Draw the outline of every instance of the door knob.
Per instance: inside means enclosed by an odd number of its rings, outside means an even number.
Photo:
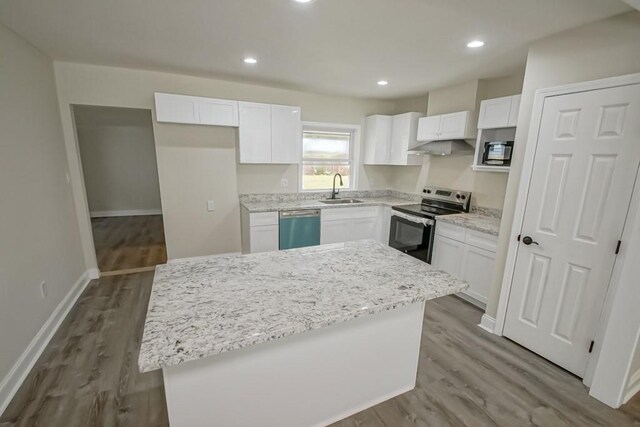
[[[530,245],[532,244],[539,245],[539,243],[534,241],[533,240],[530,236],[526,236],[522,238],[522,242],[526,245]]]

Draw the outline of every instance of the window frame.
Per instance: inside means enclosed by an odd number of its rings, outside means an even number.
[[[304,132],[308,131],[346,133],[351,133],[349,152],[349,162],[351,174],[349,182],[350,188],[339,187],[346,191],[355,191],[358,187],[358,178],[361,125],[342,124],[318,122],[302,122],[302,127],[300,143],[302,146],[304,138]],[[304,167],[303,150],[301,146],[300,154],[299,173],[298,172],[299,180],[299,192],[310,193],[321,193],[331,191],[331,188],[327,189],[303,189]],[[331,161],[326,161],[327,164],[331,164]],[[336,159],[335,163],[341,162]]]

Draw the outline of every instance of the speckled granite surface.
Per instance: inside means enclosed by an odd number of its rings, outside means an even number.
[[[213,257],[175,264],[157,266],[150,299],[138,363],[142,372],[171,366],[350,320],[362,316],[462,291],[467,284],[442,271],[436,270],[427,264],[373,240],[360,241],[265,253]]]
[[[415,204],[420,202],[420,195],[415,195],[387,190],[375,190],[373,191],[349,191],[341,192],[338,197],[343,199],[350,198],[355,198],[362,201],[362,203],[335,205],[325,204],[320,201],[322,196],[328,196],[330,193],[298,193],[266,194],[248,194],[240,196],[240,204],[252,213],[259,212],[281,211],[301,209],[326,209],[346,207],[371,206],[386,205],[390,206]]]
[[[470,213],[446,215],[436,217],[436,221],[452,224],[476,231],[498,236],[500,227],[501,219],[499,216],[492,216],[485,213],[481,213],[477,211],[476,213]]]

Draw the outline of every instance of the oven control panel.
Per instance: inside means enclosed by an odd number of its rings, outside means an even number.
[[[469,203],[471,196],[471,192],[461,191],[428,186],[423,188],[423,198],[428,199],[435,200],[465,205]]]

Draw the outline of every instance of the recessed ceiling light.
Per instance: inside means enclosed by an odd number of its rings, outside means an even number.
[[[381,80],[376,83],[380,86],[384,86],[388,85],[388,82],[385,80]]]
[[[254,58],[252,57],[248,57],[244,59],[244,62],[248,64],[256,64],[257,62],[258,61]]]
[[[469,42],[467,45],[467,47],[472,48],[476,48],[481,47],[485,44],[483,41],[477,40],[476,40]]]

